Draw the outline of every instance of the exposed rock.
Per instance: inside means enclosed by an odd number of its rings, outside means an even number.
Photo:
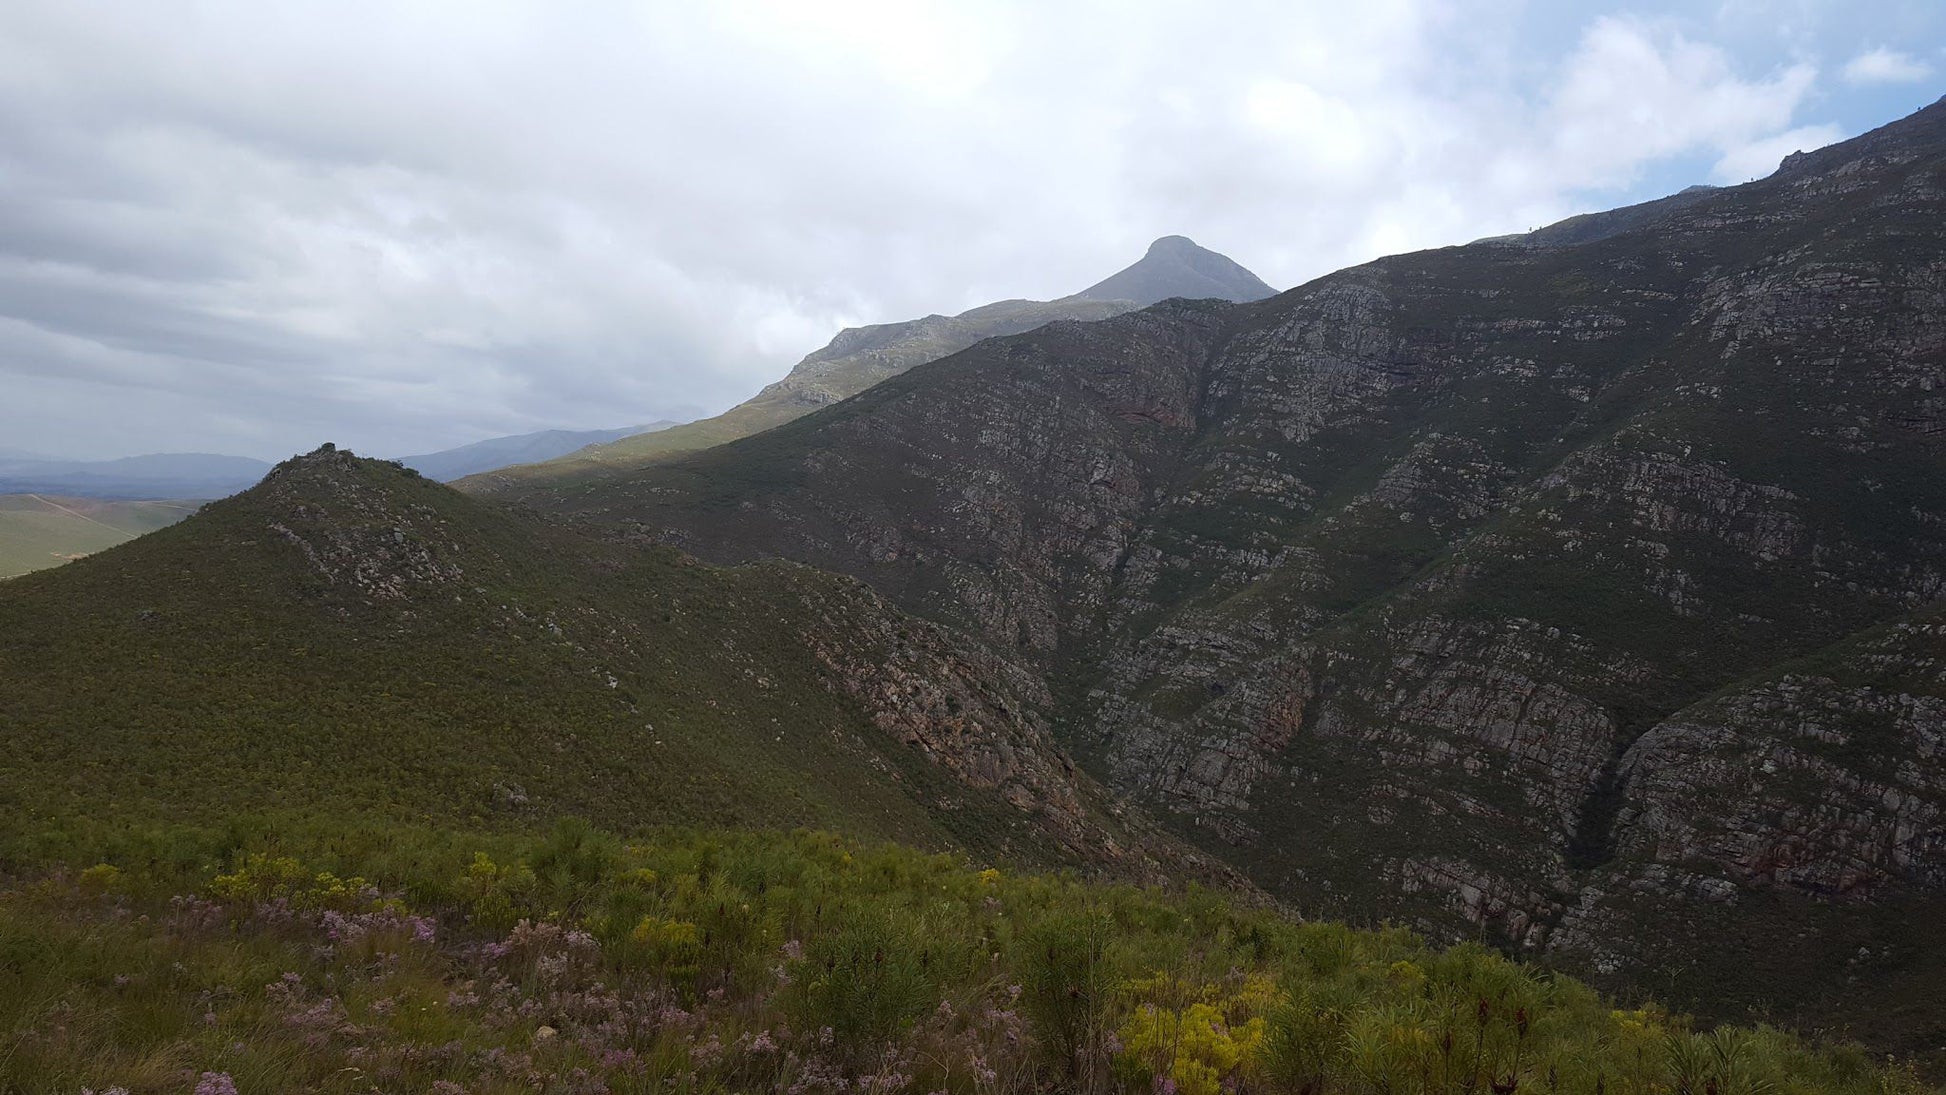
[[[914,613],[974,632],[1013,667],[1046,680],[1050,723],[1090,771],[1277,893],[1332,912],[1399,917],[1441,934],[1490,933],[1642,987],[1668,971],[1720,962],[1716,923],[1756,927],[1773,907],[1850,909],[1858,922],[1940,891],[1946,770],[1940,769],[1942,676],[1929,606],[1946,584],[1946,104],[1801,159],[1756,184],[1695,192],[1565,231],[1382,259],[1251,305],[1174,302],[1093,324],[1062,323],[982,344],[850,400],[800,427],[638,475],[533,499],[540,505],[641,528],[719,560],[782,556],[857,576]],[[1841,968],[1759,953],[1695,982],[1720,1005],[1759,998],[1758,975],[1848,977]],[[911,732],[937,750],[951,740],[950,722]],[[1654,936],[1638,961],[1612,942]],[[969,757],[971,771],[1023,772]]]

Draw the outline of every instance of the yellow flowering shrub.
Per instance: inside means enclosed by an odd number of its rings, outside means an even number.
[[[1179,1095],[1216,1095],[1227,1078],[1250,1070],[1262,1056],[1266,1035],[1265,1012],[1275,1006],[1281,996],[1274,981],[1265,976],[1249,976],[1227,995],[1218,986],[1192,986],[1164,973],[1130,982],[1127,989],[1139,999],[1146,999],[1126,1020],[1119,1031],[1124,1068],[1170,1079]]]
[[[121,878],[121,871],[111,864],[101,863],[81,871],[77,880],[81,892],[91,896],[99,896],[115,888]]]
[[[658,917],[652,914],[644,917],[631,932],[631,940],[669,958],[683,958],[697,947],[699,939],[698,926],[688,921]]]

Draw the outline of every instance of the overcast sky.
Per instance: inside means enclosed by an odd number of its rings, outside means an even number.
[[[1279,288],[1388,253],[1466,241],[1707,183],[1768,175],[1783,154],[1856,134],[1930,103],[1946,85],[1946,7],[1935,0],[1738,0],[1587,5],[1543,0],[1332,0],[1316,3],[987,2],[357,3],[0,0],[0,447],[99,457],[150,451],[220,451],[275,459],[329,440],[377,455],[402,455],[535,428],[604,427],[714,413],[748,396],[844,326],[953,311],[998,298],[1063,296],[1138,258],[1152,237],[1180,232],[1229,255]]]

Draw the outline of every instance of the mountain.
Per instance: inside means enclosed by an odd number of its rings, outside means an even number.
[[[173,500],[225,497],[256,483],[271,465],[246,458],[184,454],[164,454],[94,462],[62,461],[20,453],[10,457],[0,451],[0,487],[17,493],[0,495],[0,578],[41,569],[111,547],[186,517],[201,503]],[[668,426],[668,422],[649,426],[600,431],[553,430],[492,439],[449,450],[404,458],[400,462],[430,477],[444,481],[523,462],[548,459],[594,444]]]
[[[221,497],[246,488],[261,478],[271,465],[266,462],[243,457],[189,453],[145,455],[102,461],[0,460],[0,494],[44,494],[144,500],[201,499]]]
[[[192,501],[107,501],[96,499],[52,497],[31,494],[25,495],[0,495],[0,579],[46,568],[120,544],[145,533],[172,524],[194,512],[201,503]]]
[[[1946,100],[1886,128],[1786,162],[1776,175],[1526,237],[1383,258],[1252,304],[1175,300],[1097,323],[1058,322],[911,369],[817,415],[651,468],[530,485],[508,496],[541,511],[671,544],[720,563],[779,557],[858,577],[911,613],[978,636],[1047,686],[1058,740],[1108,789],[1297,905],[1335,915],[1396,918],[1446,936],[1484,936],[1632,992],[1651,988],[1720,1015],[1748,1008],[1936,1052],[1946,948],[1930,930],[1946,903],[1946,376]]]
[[[1141,260],[1067,299],[1098,301],[1130,301],[1143,308],[1169,298],[1212,299],[1247,302],[1271,297],[1276,292],[1248,270],[1221,254],[1202,248],[1186,237],[1174,235],[1156,239]]]
[[[436,480],[445,482],[517,464],[539,462],[566,455],[592,445],[665,429],[676,424],[666,421],[648,425],[606,430],[551,430],[489,439],[433,453],[398,458],[398,462]]]
[[[843,330],[824,348],[805,357],[786,377],[764,388],[757,396],[718,416],[595,447],[536,466],[525,466],[468,482],[464,488],[486,494],[502,489],[520,489],[523,484],[629,468],[759,433],[850,397],[915,366],[954,353],[987,338],[1025,332],[1057,320],[1104,320],[1169,297],[1208,298],[1247,301],[1270,296],[1274,291],[1240,265],[1179,235],[1157,239],[1141,260],[1084,291],[1053,301],[1006,300],[950,316],[933,315],[915,320]]]
[[[1025,862],[1087,866],[1137,878],[1196,867],[1171,839],[1145,833],[1050,743],[1039,687],[970,640],[908,617],[853,581],[785,563],[720,571],[666,549],[602,542],[472,500],[393,463],[359,459],[328,447],[278,465],[260,485],[122,547],[0,585],[0,656],[9,672],[0,778],[0,863],[24,847],[166,823],[219,826],[261,816],[522,829],[574,814],[628,833],[677,824],[812,826]]]

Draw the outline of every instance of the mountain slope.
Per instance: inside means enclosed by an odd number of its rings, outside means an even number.
[[[972,645],[902,615],[851,581],[782,564],[722,572],[671,552],[597,545],[497,511],[392,465],[326,449],[279,465],[261,485],[132,544],[0,587],[0,650],[11,679],[0,722],[8,747],[0,757],[0,854],[17,843],[160,822],[219,824],[254,813],[375,817],[516,828],[573,813],[627,830],[679,823],[814,825],[1022,859],[1147,871],[1143,842],[1098,806],[1099,792],[1048,742],[1036,686]]]
[[[536,506],[648,534],[718,560],[780,556],[859,576],[911,610],[986,636],[1050,682],[1063,739],[1111,789],[1174,817],[1179,829],[1277,891],[1337,914],[1403,916],[1438,932],[1481,932],[1629,985],[1670,983],[1719,1008],[1790,992],[1823,1021],[1861,968],[1833,956],[1865,946],[1885,970],[1937,968],[1938,944],[1883,936],[1941,897],[1942,723],[1931,702],[1861,652],[1843,675],[1876,683],[1825,697],[1760,684],[1784,666],[1925,610],[1946,587],[1946,104],[1788,164],[1772,178],[1553,233],[1383,259],[1252,305],[1172,302],[1096,324],[1055,324],[915,369],[812,419],[629,476],[529,493]],[[1754,710],[1835,744],[1813,764],[1784,757],[1751,730]],[[1825,933],[1826,945],[1746,954],[1711,942],[1760,928]],[[1691,740],[1730,742],[1722,764],[1690,764]],[[1603,938],[1656,945],[1591,953],[1587,925]],[[1791,781],[1747,779],[1767,755]]]
[[[1168,297],[1255,300],[1274,292],[1242,266],[1179,235],[1158,239],[1141,260],[1085,291],[1054,301],[1011,300],[988,304],[950,317],[934,315],[911,321],[846,329],[822,349],[805,357],[785,378],[765,387],[757,396],[718,416],[574,453],[571,457],[472,480],[463,487],[480,493],[519,492],[529,485],[610,473],[759,433],[854,395],[915,366],[954,353],[987,338],[1020,333],[1060,320],[1090,321],[1109,318]]]
[[[668,428],[673,422],[660,422],[651,425],[604,430],[549,430],[489,439],[437,452],[398,458],[398,462],[438,481],[446,482],[518,464],[543,461],[570,454],[589,446]]]

